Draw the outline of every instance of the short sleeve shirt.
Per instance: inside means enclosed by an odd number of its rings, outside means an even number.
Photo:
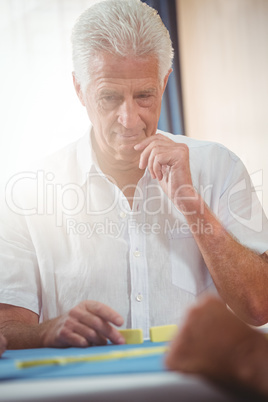
[[[124,328],[143,328],[145,338],[149,336],[149,328],[156,325],[179,324],[186,310],[198,296],[207,292],[218,293],[193,236],[195,231],[208,233],[213,229],[202,219],[190,227],[182,213],[175,207],[162,190],[157,180],[152,179],[147,169],[137,186],[131,210],[127,200],[111,178],[106,177],[100,170],[91,146],[90,130],[84,137],[48,158],[43,168],[36,171],[19,173],[11,178],[7,184],[6,199],[1,209],[0,244],[0,302],[23,307],[32,310],[40,316],[40,321],[50,319],[62,314],[85,299],[96,300],[108,305],[120,313],[124,319]],[[157,131],[161,135],[167,136],[176,142],[183,142],[189,147],[191,173],[194,186],[225,228],[242,244],[260,254],[268,250],[268,223],[245,168],[237,156],[221,145],[215,143],[196,140]]]

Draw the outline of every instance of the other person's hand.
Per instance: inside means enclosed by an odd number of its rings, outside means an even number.
[[[5,338],[0,332],[0,357],[6,349],[7,343]]]
[[[183,325],[171,345],[171,347],[166,359],[166,365],[170,369],[186,373],[200,374],[213,381],[219,384],[233,388],[244,388],[259,392],[268,396],[268,342],[264,335],[248,326],[231,313],[220,300],[213,297],[209,297],[201,302],[195,307],[191,309]]]
[[[105,345],[109,339],[114,344],[124,344],[124,339],[118,331],[113,325],[120,326],[123,324],[123,319],[119,314],[109,307],[99,302],[86,300],[82,302],[65,314],[42,324],[44,329],[42,336],[43,342],[43,346],[48,347],[66,347],[70,346],[77,347],[85,347],[93,345]]]

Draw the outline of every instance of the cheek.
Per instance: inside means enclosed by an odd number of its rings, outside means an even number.
[[[159,107],[155,107],[148,112],[145,117],[146,123],[147,125],[152,126],[157,126],[158,122],[158,121],[160,114],[161,109]]]
[[[103,116],[101,116],[96,106],[94,106],[88,103],[86,106],[87,112],[89,119],[93,126],[98,127],[96,126],[101,126],[104,120]]]
[[[97,129],[98,131],[102,137],[107,138],[109,137],[109,134],[112,130],[114,126],[116,129],[116,123],[117,121],[115,117],[110,113],[100,114],[96,109],[89,117],[90,120],[96,131]]]

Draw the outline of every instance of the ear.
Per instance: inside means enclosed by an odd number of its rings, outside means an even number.
[[[173,70],[171,69],[173,68],[170,68],[164,79],[162,90],[162,94],[164,93],[168,80],[169,76]]]
[[[73,84],[77,95],[79,99],[83,106],[85,106],[84,97],[81,87],[81,86],[76,77],[74,72],[72,72],[73,80]]]

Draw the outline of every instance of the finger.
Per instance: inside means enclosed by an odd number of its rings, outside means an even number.
[[[107,343],[107,338],[103,336],[94,329],[80,323],[76,323],[74,327],[73,332],[83,337],[88,342],[88,346],[95,345],[106,345]]]
[[[114,310],[108,306],[99,302],[95,301],[86,301],[85,303],[87,311],[97,316],[103,320],[111,323],[117,326],[119,326],[123,325],[124,320],[122,316]]]
[[[88,313],[87,316],[82,316],[81,319],[82,322],[77,322],[74,327],[73,331],[84,337],[88,342],[97,345],[103,345],[107,344],[107,339],[111,340],[114,343],[124,343],[124,339],[118,331],[113,327],[109,324],[98,317]]]
[[[76,322],[84,324],[87,327],[92,329],[96,332],[98,336],[102,337],[107,338],[112,342],[117,344],[121,344],[125,343],[125,341],[121,334],[118,332],[116,328],[109,324],[109,322],[118,326],[123,324],[123,318],[119,314],[109,307],[99,302],[93,301],[85,301],[75,308],[69,312],[70,316],[74,318]],[[102,342],[98,338],[95,342]]]
[[[151,153],[151,155],[149,158],[148,165],[148,169],[150,165],[150,173],[152,174],[160,181],[162,180],[165,175],[165,180],[168,181],[168,178],[170,174],[171,170],[170,170],[174,163],[174,161],[172,157],[172,153],[170,150],[162,149],[155,148]]]
[[[63,326],[57,335],[56,334],[54,347],[67,347],[71,346],[74,347],[85,347],[89,346],[89,343],[87,339],[83,336]]]
[[[156,160],[158,152],[159,152],[158,148],[153,147],[155,148],[151,149],[149,155],[148,153],[147,166],[149,171],[151,175],[152,179],[156,179],[157,177],[157,175],[155,173],[156,166],[154,165],[158,162]],[[149,146],[148,148],[147,146],[146,151],[148,151]]]
[[[149,169],[151,168],[153,163],[152,159],[154,156],[153,150],[155,151],[157,144],[157,143],[158,142],[154,141],[147,145],[147,146],[142,152],[140,156],[139,168],[141,169],[145,169],[148,165],[148,169],[152,175],[152,171]],[[149,164],[149,160],[151,157],[151,161]]]
[[[112,342],[116,344],[121,344],[125,343],[124,339],[117,329],[111,325],[103,319],[95,315],[88,311],[87,314],[84,314],[79,317],[79,321],[83,323],[88,329],[88,333],[91,335],[84,335],[90,337],[90,340],[97,344],[102,344],[104,339],[108,339]],[[93,333],[90,332],[93,331]]]
[[[151,142],[155,140],[156,135],[152,135],[152,136],[146,138],[139,143],[134,146],[134,148],[136,151],[140,151],[140,152],[144,150]]]
[[[169,181],[170,171],[170,166],[166,165],[162,165],[162,172],[163,178],[161,179],[166,181],[164,182],[168,182]]]
[[[169,141],[169,139],[161,134],[159,133],[157,133],[151,136],[146,138],[139,143],[134,146],[134,149],[138,151],[142,151],[143,150],[152,142],[156,140],[162,140],[166,142],[167,141]]]
[[[107,339],[101,335],[97,333],[93,328],[91,328],[86,324],[80,323],[74,313],[68,315],[61,324],[56,332],[55,340],[56,344],[53,343],[53,346],[60,347],[72,346],[83,347],[91,346],[93,344],[100,345],[104,345],[107,343]],[[76,315],[79,317],[79,310]]]
[[[159,181],[163,180],[164,177],[165,179],[166,183],[170,174],[170,166],[168,165],[169,161],[169,155],[167,159],[164,154],[159,154],[154,158],[153,171],[156,177]]]
[[[140,169],[144,169],[148,166],[150,172],[154,177],[153,168],[152,170],[153,163],[152,159],[150,162],[150,158],[154,158],[156,156],[160,156],[160,154],[166,154],[166,158],[170,159],[170,155],[172,151],[173,151],[176,144],[168,139],[162,138],[152,138],[149,140],[152,140],[148,144],[143,150],[140,156],[140,160],[139,167]],[[161,136],[156,136],[159,137]]]

